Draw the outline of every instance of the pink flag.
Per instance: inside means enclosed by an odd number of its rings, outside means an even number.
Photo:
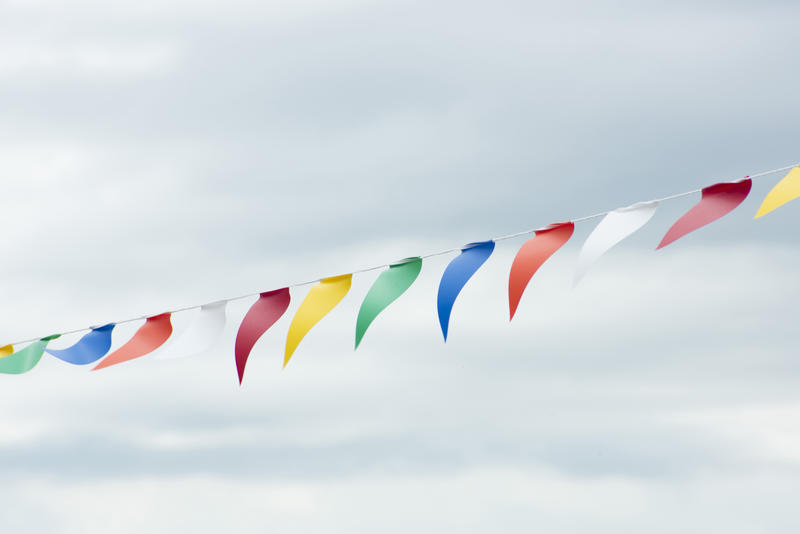
[[[752,183],[749,178],[736,182],[719,183],[702,189],[701,201],[693,207],[671,226],[656,249],[662,248],[685,235],[706,225],[716,220],[730,212],[742,203],[749,194]]]

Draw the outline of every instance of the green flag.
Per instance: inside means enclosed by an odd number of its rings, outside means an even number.
[[[357,320],[355,348],[358,347],[366,331],[377,315],[406,291],[413,283],[419,275],[422,264],[422,259],[417,257],[407,259],[391,266],[379,276],[368,292],[360,308]]]
[[[36,366],[41,358],[47,345],[50,340],[60,337],[59,335],[53,335],[41,339],[32,343],[26,347],[10,355],[0,358],[0,373],[11,374],[20,374],[28,372]]]

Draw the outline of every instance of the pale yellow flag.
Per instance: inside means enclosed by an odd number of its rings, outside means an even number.
[[[794,168],[779,182],[773,188],[767,195],[754,218],[758,218],[772,211],[794,199],[800,197],[800,166]]]
[[[285,367],[299,344],[312,327],[334,308],[344,297],[348,292],[351,286],[352,274],[338,276],[322,279],[319,284],[313,287],[303,300],[290,325],[286,343],[284,366]]]
[[[14,350],[13,346],[9,344],[9,345],[4,346],[0,347],[0,358],[8,356],[12,354],[13,354]]]

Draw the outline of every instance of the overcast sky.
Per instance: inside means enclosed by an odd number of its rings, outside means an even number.
[[[800,161],[798,3],[787,1],[648,2],[408,1],[0,0],[0,188],[4,216],[0,333],[3,343],[284,286],[656,198]],[[573,240],[537,273],[509,326],[506,276],[522,239],[503,241],[455,304],[447,345],[442,340],[435,311],[436,287],[451,255],[426,260],[417,283],[373,324],[357,353],[352,351],[356,310],[378,272],[356,275],[350,295],[305,338],[286,370],[281,368],[287,325],[308,288],[294,289],[291,310],[256,344],[240,389],[233,360],[234,333],[252,298],[228,306],[229,325],[219,349],[202,357],[162,361],[148,357],[93,373],[47,356],[26,376],[0,376],[0,479],[4,498],[2,532],[278,532],[585,533],[654,532],[794,533],[800,529],[800,373],[797,320],[800,204],[791,204],[756,222],[751,217],[780,174],[756,180],[750,198],[732,214],[658,252],[653,250],[670,224],[698,199],[686,198],[663,204],[649,225],[603,258],[574,291],[570,285],[578,252],[593,223],[578,224]],[[133,323],[114,331],[117,347],[139,326]],[[190,324],[194,311],[175,315],[176,331]],[[67,347],[79,337],[70,335],[52,344]]]

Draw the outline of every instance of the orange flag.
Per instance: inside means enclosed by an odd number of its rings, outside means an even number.
[[[98,363],[92,370],[97,370],[126,361],[141,357],[153,351],[165,343],[172,333],[171,316],[170,312],[146,318],[145,324],[141,326],[132,338],[121,347]]]
[[[534,237],[529,240],[521,247],[512,264],[509,279],[509,299],[510,321],[514,316],[524,291],[532,277],[545,261],[570,239],[574,230],[574,224],[570,222],[553,224],[541,230],[537,230]]]

